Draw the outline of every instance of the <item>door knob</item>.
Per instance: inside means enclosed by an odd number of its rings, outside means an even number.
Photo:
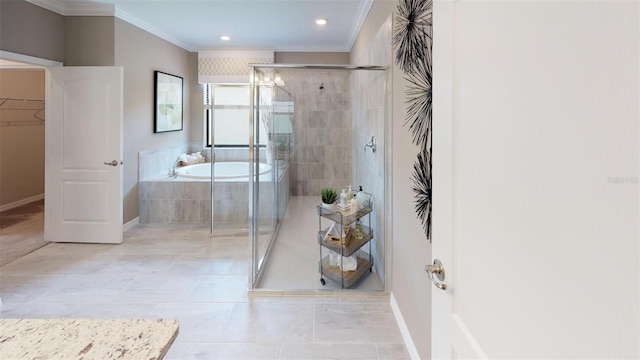
[[[432,265],[426,265],[424,268],[433,284],[438,288],[442,290],[447,290],[447,285],[441,282],[445,279],[445,272],[444,267],[442,263],[439,259],[434,259],[434,260]]]
[[[105,165],[109,165],[114,166],[114,167],[118,165],[118,161],[116,160],[114,160],[110,162],[104,162]]]

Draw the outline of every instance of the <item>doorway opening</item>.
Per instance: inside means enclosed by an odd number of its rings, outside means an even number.
[[[15,260],[45,245],[44,233],[44,168],[45,150],[44,146],[45,126],[45,72],[47,66],[57,66],[62,64],[56,62],[4,51],[0,51],[0,211],[0,249],[0,266]]]

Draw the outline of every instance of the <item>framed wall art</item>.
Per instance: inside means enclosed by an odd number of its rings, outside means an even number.
[[[183,78],[178,76],[173,75],[158,71],[154,71],[154,76],[154,133],[157,133],[183,130]]]

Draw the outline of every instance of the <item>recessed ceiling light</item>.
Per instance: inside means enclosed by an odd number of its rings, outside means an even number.
[[[320,18],[315,20],[316,24],[321,25],[325,25],[327,24],[327,20],[328,19]]]
[[[231,37],[224,35],[219,38],[224,41],[228,41],[231,39],[229,38]]]

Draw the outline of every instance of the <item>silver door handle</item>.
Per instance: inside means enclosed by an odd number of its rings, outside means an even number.
[[[114,166],[114,167],[118,165],[118,161],[116,160],[114,160],[110,162],[104,162],[105,165],[109,165]]]
[[[444,267],[442,263],[439,259],[434,259],[433,265],[426,265],[424,268],[433,284],[438,288],[442,290],[447,290],[447,285],[441,282],[445,279],[445,272]]]

